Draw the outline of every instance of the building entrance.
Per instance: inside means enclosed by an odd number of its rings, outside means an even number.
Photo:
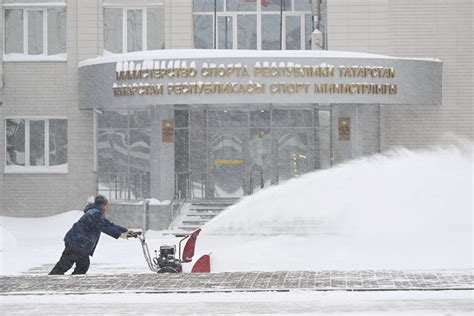
[[[311,105],[292,106],[259,104],[245,105],[213,105],[208,106],[196,105],[172,105],[165,108],[152,106],[147,109],[111,111],[104,111],[97,114],[97,151],[99,192],[114,200],[132,200],[152,197],[202,199],[234,198],[252,194],[260,190],[330,164],[330,111]],[[167,123],[171,129],[171,135],[164,128]]]
[[[190,187],[182,190],[192,198],[222,198],[239,197],[251,194],[271,185],[277,184],[315,169],[318,167],[315,144],[319,136],[318,111],[310,108],[300,109],[256,108],[252,106],[229,109],[190,109],[189,140],[189,170],[178,170],[189,176],[189,181],[181,181]],[[187,147],[177,143],[175,148],[183,148]],[[179,152],[175,156],[176,161],[180,161]]]

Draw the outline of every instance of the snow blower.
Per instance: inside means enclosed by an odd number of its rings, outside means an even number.
[[[176,237],[184,237],[179,241],[178,250],[176,253],[176,245],[161,245],[159,251],[155,250],[155,257],[151,257],[149,249],[144,235],[140,233],[135,236],[139,238],[141,243],[144,256],[147,263],[151,271],[158,273],[183,273],[182,264],[191,262],[193,258],[197,237],[202,230],[198,228],[190,234],[176,235]],[[210,272],[210,255],[202,255],[195,263],[191,272]],[[186,241],[182,252],[181,247],[184,241]]]

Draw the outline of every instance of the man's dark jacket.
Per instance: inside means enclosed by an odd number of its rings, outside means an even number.
[[[98,206],[91,204],[86,207],[84,215],[79,219],[67,233],[64,239],[66,248],[68,248],[84,256],[92,256],[99,240],[101,232],[105,233],[117,239],[122,233],[127,231],[127,228],[114,224],[107,220],[104,215],[100,210]]]

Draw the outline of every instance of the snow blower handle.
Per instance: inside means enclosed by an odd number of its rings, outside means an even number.
[[[141,231],[137,231],[129,230],[126,232],[127,238],[132,238],[130,237],[136,238],[141,235],[142,235],[142,232]]]
[[[156,272],[160,271],[159,270],[159,266],[154,261],[150,254],[148,246],[146,242],[145,236],[141,233],[143,232],[137,232],[137,236],[136,236],[140,241],[142,248],[143,253],[146,261],[151,271]]]

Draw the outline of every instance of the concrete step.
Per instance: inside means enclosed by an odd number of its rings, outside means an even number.
[[[205,213],[197,214],[191,214],[190,213],[186,214],[187,219],[188,218],[191,218],[195,217],[205,219],[210,219],[214,218],[217,214],[203,214]]]
[[[181,226],[177,227],[178,229],[178,230],[186,232],[192,232],[198,228],[200,227],[197,226]]]
[[[198,226],[198,227],[207,223],[209,221],[205,220],[183,220],[181,223],[184,225],[189,225]]]
[[[183,232],[191,232],[196,229],[205,225],[209,221],[219,214],[226,208],[236,203],[239,199],[226,199],[224,200],[218,199],[214,200],[192,200],[186,202],[186,206],[182,208],[180,216],[181,220],[177,223],[175,223],[175,229],[179,230]]]
[[[202,208],[191,208],[187,211],[191,212],[200,213],[211,213],[218,214],[224,209],[220,209],[214,208],[216,209]]]
[[[234,204],[239,200],[237,199],[222,200],[216,199],[218,200],[192,200],[188,201],[190,204],[202,206],[207,206],[211,207],[216,206],[223,207],[227,207]]]

